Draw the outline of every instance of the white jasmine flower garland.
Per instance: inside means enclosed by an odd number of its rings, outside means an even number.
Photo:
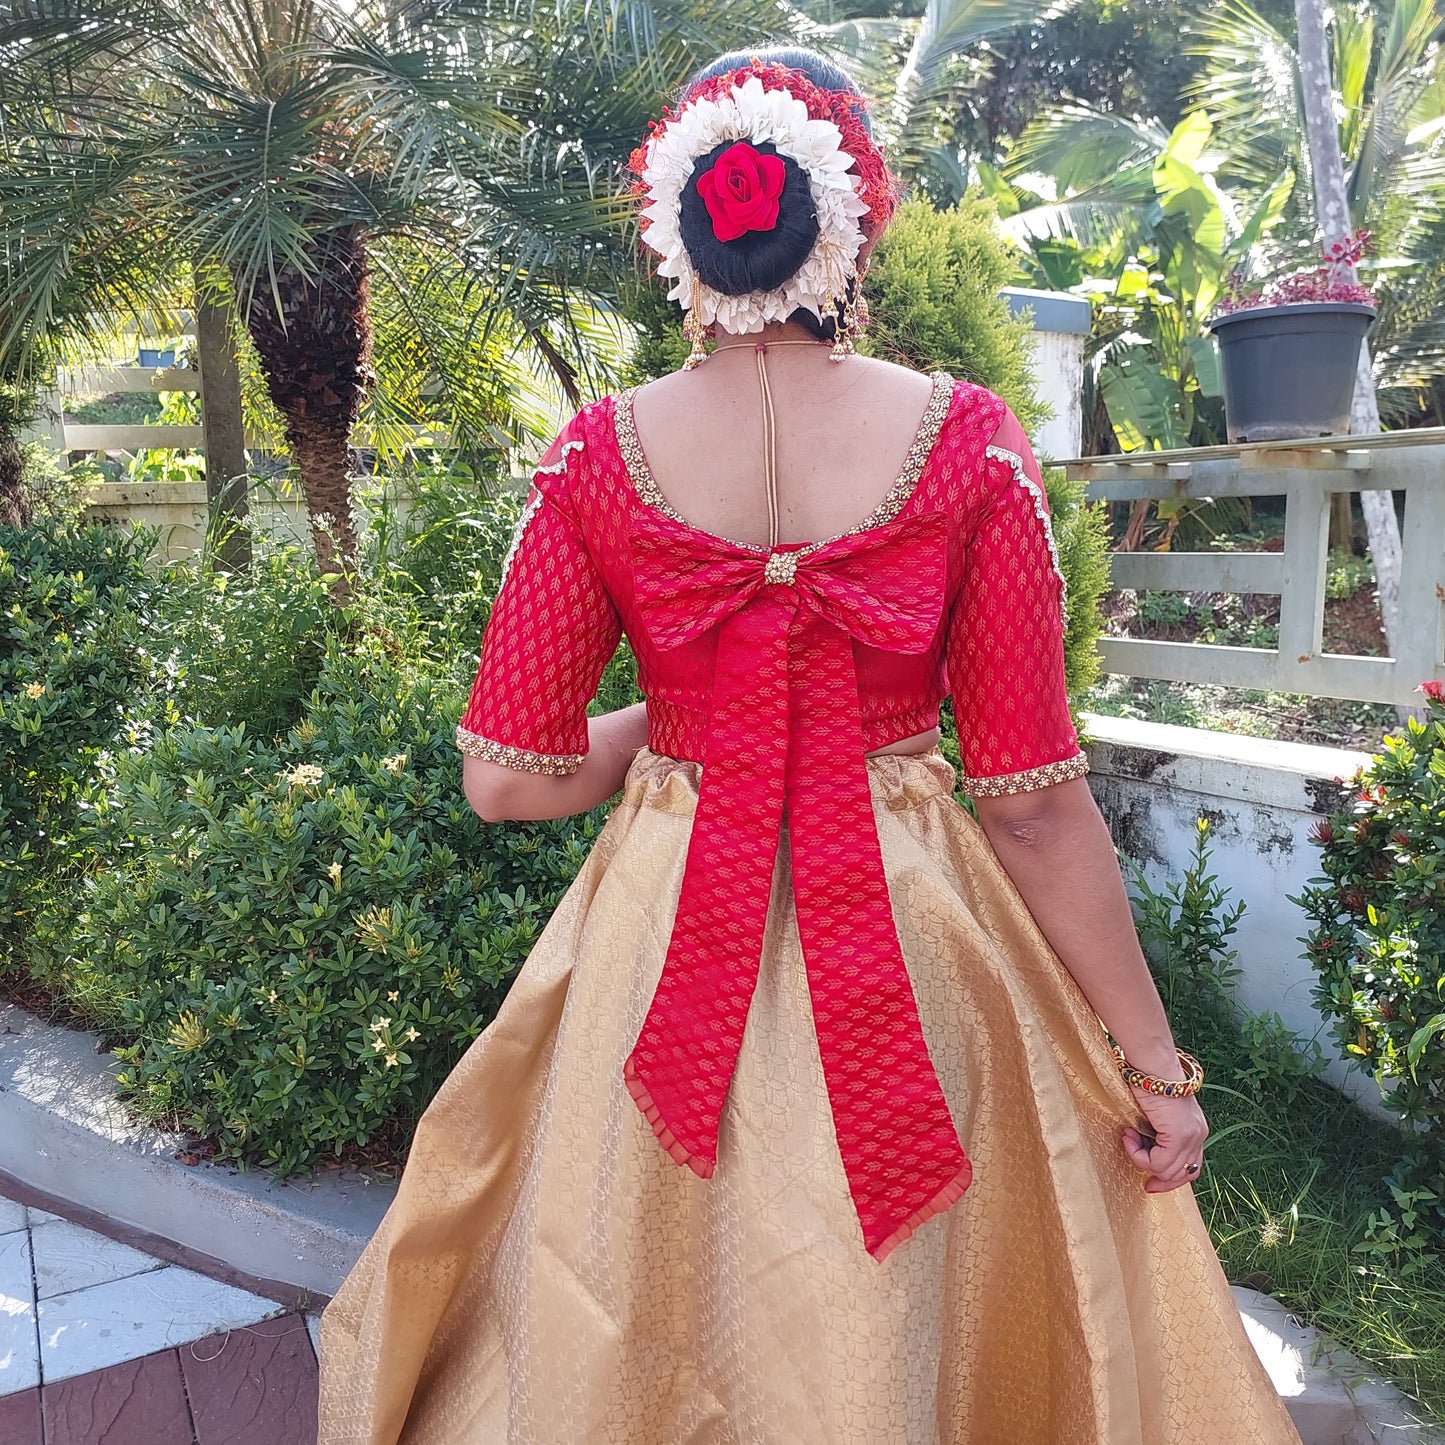
[[[821,321],[843,294],[865,236],[858,220],[870,210],[858,191],[853,158],[842,146],[842,133],[832,121],[812,118],[805,103],[783,90],[767,90],[754,74],[715,99],[702,98],[687,104],[646,142],[641,177],[647,202],[642,211],[644,243],[662,257],[657,272],[673,281],[667,296],[708,324],[716,323],[735,335],[758,331],[768,322],[783,321],[797,309],[806,308]],[[698,282],[680,235],[681,197],[698,159],[724,142],[770,143],[797,163],[807,177],[819,227],[816,243],[802,267],[778,289],[728,297]]]

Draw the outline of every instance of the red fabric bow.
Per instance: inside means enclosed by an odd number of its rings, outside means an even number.
[[[808,553],[751,551],[642,508],[633,524],[636,602],[650,636],[662,647],[678,646],[719,627],[709,738],[677,914],[661,979],[624,1076],[668,1154],[704,1178],[715,1168],[719,1123],[757,979],[783,811],[787,806],[797,919],[837,1141],[868,1251],[879,1259],[964,1192],[972,1174],[926,1048],[895,928],[873,815],[852,643],[914,654],[930,647],[941,619],[946,580],[947,524],[940,514],[905,519],[838,539]]]

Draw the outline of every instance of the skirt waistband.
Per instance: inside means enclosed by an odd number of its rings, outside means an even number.
[[[911,809],[942,795],[951,797],[957,783],[957,771],[937,747],[915,754],[887,754],[864,758],[872,797],[893,812]],[[623,799],[641,806],[661,807],[665,811],[692,813],[696,804],[703,766],[698,760],[677,758],[645,746],[637,752],[624,780]]]

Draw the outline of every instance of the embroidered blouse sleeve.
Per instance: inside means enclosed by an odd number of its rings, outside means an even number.
[[[1043,787],[1083,775],[1088,767],[1071,720],[1065,686],[1063,636],[1066,614],[1065,589],[1039,470],[1020,423],[1008,410],[987,448],[984,499],[974,515],[966,547],[963,584],[950,624],[947,665],[965,771],[964,790],[975,796],[996,796]]]
[[[576,419],[559,436],[537,470],[502,569],[498,592],[482,639],[478,669],[468,703],[455,736],[462,752],[522,771],[555,775],[569,774],[579,767],[588,747],[586,709],[621,636],[620,618],[586,545],[567,483],[577,470],[584,443]]]

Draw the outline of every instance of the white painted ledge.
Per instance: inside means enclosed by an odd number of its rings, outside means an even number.
[[[1322,812],[1331,791],[1369,761],[1368,753],[1086,713],[1083,720],[1092,771],[1100,774],[1269,807]]]
[[[263,1173],[210,1164],[185,1165],[175,1157],[185,1142],[182,1136],[145,1127],[131,1120],[115,1098],[114,1059],[98,1051],[95,1035],[50,1025],[13,1005],[0,1005],[0,1173],[82,1216],[105,1220],[129,1244],[175,1247],[163,1257],[201,1269],[216,1264],[248,1280],[313,1294],[333,1295],[394,1196],[394,1184],[328,1170],[313,1177],[276,1185]]]

